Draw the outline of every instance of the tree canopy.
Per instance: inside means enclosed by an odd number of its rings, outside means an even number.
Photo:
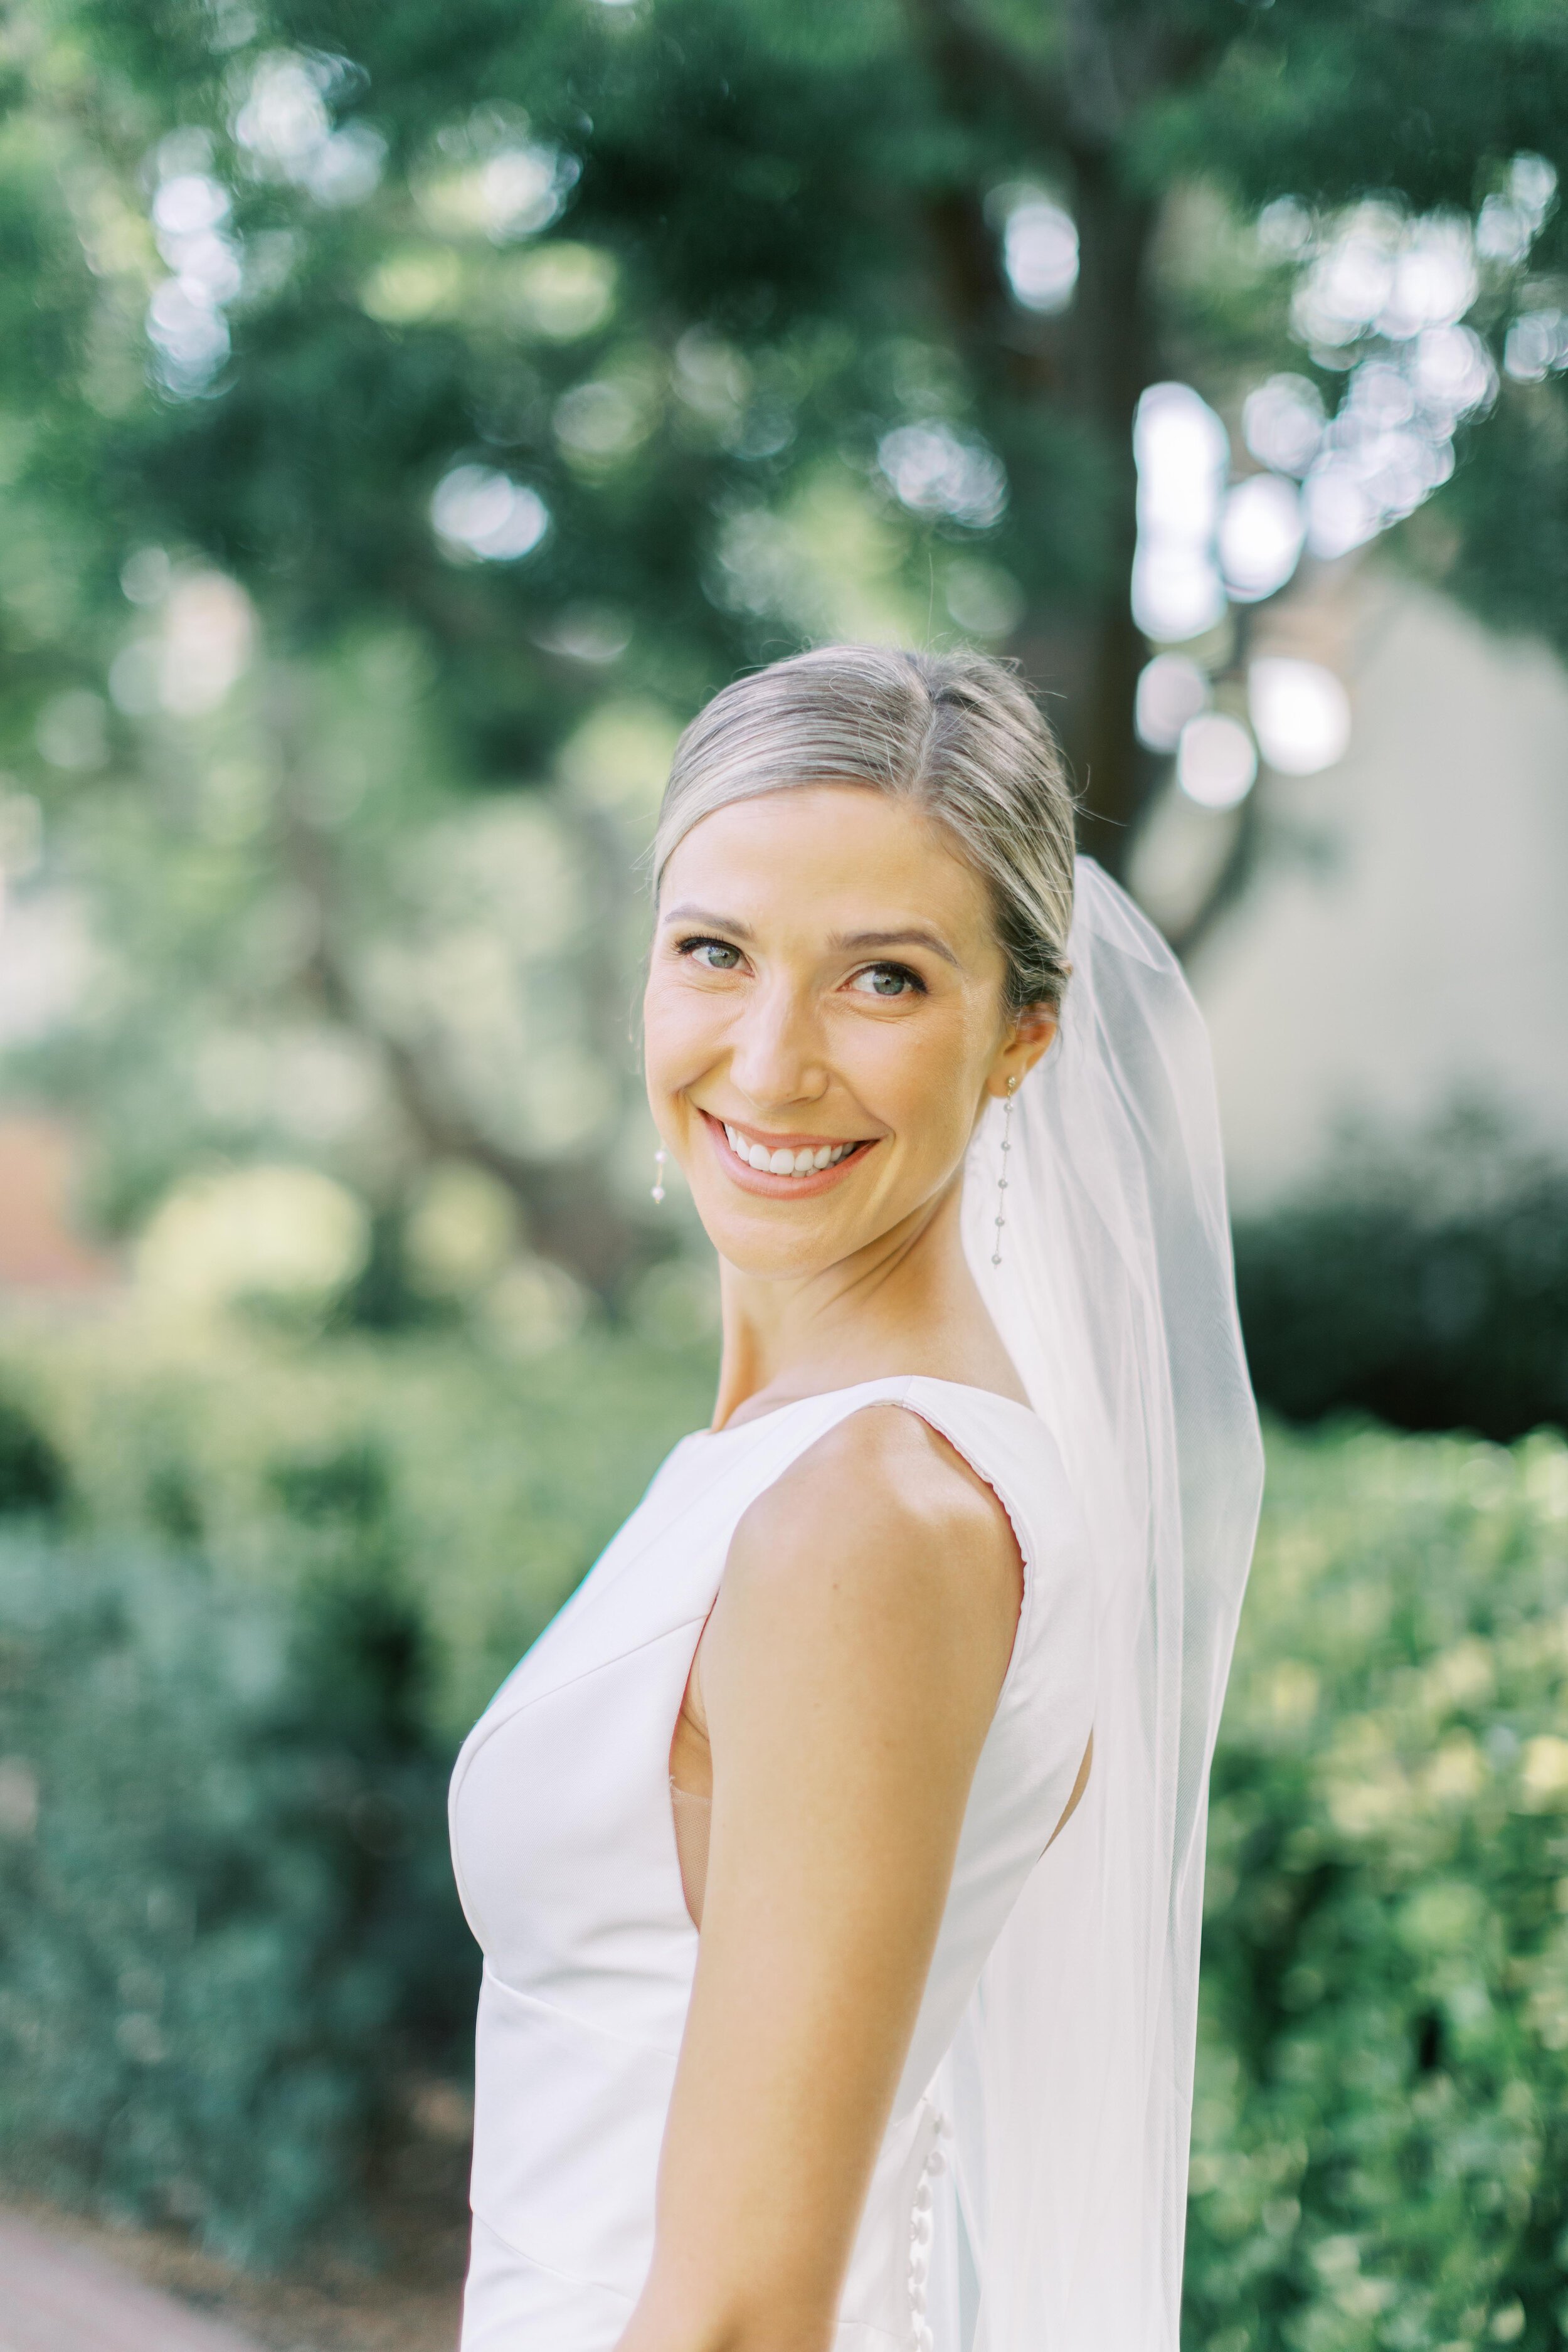
[[[0,752],[15,780],[0,824],[17,869],[39,804],[47,878],[92,906],[96,979],[31,1055],[30,1082],[90,1103],[107,1142],[105,1207],[132,1216],[200,1150],[304,1149],[395,1204],[431,1157],[477,1160],[525,1203],[538,1246],[607,1292],[653,1247],[613,1163],[638,1150],[625,1038],[636,963],[627,866],[672,730],[733,672],[826,635],[966,636],[1015,655],[1059,710],[1086,801],[1086,841],[1118,867],[1170,765],[1158,728],[1133,722],[1150,654],[1180,646],[1204,693],[1244,730],[1248,614],[1306,562],[1328,562],[1384,531],[1491,618],[1568,646],[1568,250],[1554,187],[1568,164],[1568,20],[1547,0],[16,0],[0,37]],[[1172,429],[1211,432],[1208,520],[1171,522],[1134,446],[1170,386],[1191,392]],[[1223,539],[1233,478],[1286,553],[1258,572]]]

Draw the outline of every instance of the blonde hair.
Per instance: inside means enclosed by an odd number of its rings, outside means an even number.
[[[1074,870],[1074,805],[1059,749],[1029,694],[1011,669],[977,653],[920,654],[874,646],[834,645],[783,660],[724,688],[691,721],[677,745],[653,848],[655,887],[674,848],[697,823],[722,807],[798,785],[849,783],[906,799],[947,824],[966,861],[989,888],[1005,964],[1009,1010],[1060,1003],[1068,974],[1066,946],[1071,921]]]

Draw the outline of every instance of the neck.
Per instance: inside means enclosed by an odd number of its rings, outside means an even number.
[[[901,1373],[922,1373],[995,1389],[1023,1400],[1024,1394],[967,1267],[960,1230],[961,1176],[931,1202],[855,1255],[809,1276],[769,1278],[748,1275],[721,1261],[723,1343],[714,1427],[796,1399]]]

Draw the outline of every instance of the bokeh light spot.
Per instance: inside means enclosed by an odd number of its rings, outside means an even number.
[[[1338,762],[1348,749],[1352,727],[1350,702],[1342,683],[1329,668],[1304,659],[1264,656],[1251,663],[1247,682],[1249,714],[1262,757],[1280,773],[1298,775],[1314,774]]]
[[[431,518],[437,537],[448,553],[490,561],[516,561],[531,552],[544,537],[550,523],[549,510],[536,490],[495,469],[464,464],[452,469],[439,483],[431,500]]]
[[[1046,316],[1058,315],[1070,306],[1079,274],[1079,234],[1071,215],[1045,194],[1030,193],[1013,204],[1006,215],[1004,235],[1004,266],[1014,299],[1024,308]]]
[[[1293,575],[1302,550],[1305,524],[1300,496],[1293,484],[1276,474],[1263,473],[1247,478],[1229,491],[1222,514],[1219,544],[1223,573],[1230,594],[1238,601],[1254,602],[1278,592]]]
[[[1208,711],[1191,719],[1182,731],[1177,752],[1177,782],[1187,797],[1203,807],[1220,812],[1238,805],[1251,789],[1258,772],[1258,756],[1251,736],[1240,721],[1223,713]]]
[[[1203,669],[1186,656],[1176,654],[1161,654],[1147,664],[1139,677],[1135,701],[1135,724],[1138,736],[1147,748],[1162,752],[1174,751],[1188,722],[1207,708],[1210,697],[1209,682]]]
[[[929,421],[896,428],[884,435],[878,447],[880,468],[901,503],[911,510],[928,516],[944,516],[974,528],[984,528],[997,520],[1006,503],[1007,483],[1000,459],[982,441],[961,436],[942,422]]]

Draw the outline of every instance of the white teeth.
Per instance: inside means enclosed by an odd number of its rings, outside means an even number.
[[[724,1120],[722,1129],[735,1155],[758,1171],[796,1177],[822,1171],[838,1162],[857,1148],[853,1143],[772,1150],[763,1144],[752,1142],[738,1128]]]

